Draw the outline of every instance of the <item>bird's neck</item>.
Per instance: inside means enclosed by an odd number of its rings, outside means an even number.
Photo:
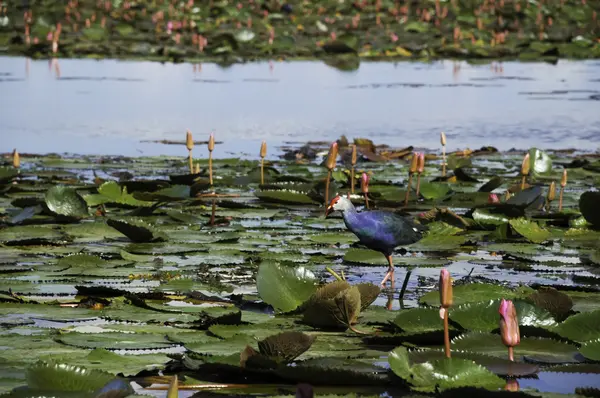
[[[342,215],[345,223],[348,228],[353,229],[351,227],[356,224],[358,212],[357,212],[355,207],[353,206],[344,211]]]

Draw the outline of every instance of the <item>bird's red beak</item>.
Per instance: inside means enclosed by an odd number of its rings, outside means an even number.
[[[328,218],[330,214],[334,212],[333,206],[331,205],[329,205],[326,210],[325,215],[326,218]]]

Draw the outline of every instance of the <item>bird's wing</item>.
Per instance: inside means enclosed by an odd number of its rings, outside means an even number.
[[[416,224],[405,218],[394,213],[382,211],[370,211],[368,212],[359,213],[360,224],[359,231],[354,231],[360,238],[364,239],[383,240],[391,243],[393,240],[397,244],[406,244],[415,242],[421,238],[421,230]]]

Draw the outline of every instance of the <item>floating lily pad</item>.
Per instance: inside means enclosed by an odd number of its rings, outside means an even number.
[[[101,388],[115,378],[111,374],[96,370],[91,370],[76,366],[62,364],[39,362],[28,369],[26,374],[28,387],[44,391],[61,391],[90,392]]]
[[[430,183],[422,181],[420,185],[420,193],[425,199],[430,200],[436,200],[441,199],[447,196],[451,191],[450,187],[444,183]]]
[[[440,317],[439,309],[427,308],[413,308],[415,309],[401,310],[400,312],[396,317],[393,322],[398,328],[408,333],[422,333],[441,330],[443,329],[443,321]]]
[[[160,242],[166,240],[164,235],[157,231],[149,224],[139,219],[120,220],[118,219],[107,219],[107,224],[125,235],[132,241],[137,243],[154,242]]]
[[[258,198],[266,202],[270,202],[286,204],[297,204],[302,205],[317,204],[312,198],[305,194],[289,191],[261,191],[254,193]]]
[[[530,337],[522,337],[519,345],[514,348],[515,358],[522,358],[532,361],[551,364],[580,362],[577,348],[573,345],[553,339]],[[451,346],[453,350],[457,350],[500,357],[507,357],[507,349],[502,342],[500,336],[495,334],[489,334],[478,332],[472,332],[457,337],[452,340]]]
[[[499,328],[499,316],[498,311],[500,303],[499,299],[494,300],[469,303],[451,309],[450,314],[450,318],[461,325],[464,329],[482,331],[492,331]],[[548,311],[530,304],[521,300],[513,300],[519,321],[519,325],[524,326],[549,327],[555,326],[556,322]]]
[[[55,339],[61,343],[82,348],[101,348],[109,350],[152,350],[169,348],[174,346],[175,344],[166,340],[163,336],[153,334],[131,333],[118,333],[114,332],[100,333],[82,333],[70,332],[59,336]]]
[[[257,276],[257,287],[258,293],[263,300],[274,307],[277,311],[288,312],[294,310],[311,296],[317,290],[316,279],[312,272],[303,267],[291,267],[271,262],[264,262],[260,264]]]
[[[303,317],[303,322],[311,326],[321,328],[339,328],[346,329],[355,323],[361,308],[360,293],[357,287],[349,287],[339,292],[332,298],[325,298],[325,296],[317,298],[312,298],[304,310]]]
[[[550,237],[550,232],[542,228],[534,221],[528,220],[524,218],[517,219],[513,219],[509,221],[510,224],[513,229],[522,236],[526,238],[530,241],[534,243],[542,243]]]
[[[410,362],[408,353],[405,347],[398,347],[389,354],[389,362],[393,372],[406,381],[416,390],[426,392],[431,392],[465,386],[488,388],[494,390],[503,387],[505,383],[504,380],[495,375],[482,366],[470,360],[457,358],[441,359],[413,365]]]
[[[533,174],[544,174],[550,172],[552,169],[552,161],[547,153],[536,148],[532,148],[529,152],[530,158],[530,169]]]
[[[48,190],[45,195],[45,202],[48,208],[55,213],[62,216],[79,218],[88,216],[88,211],[86,202],[74,189],[63,186],[55,186]]]
[[[583,193],[580,197],[579,202],[579,207],[582,214],[589,223],[596,226],[600,226],[600,192],[587,191]]]
[[[462,305],[463,304],[504,298],[509,299],[516,297],[518,293],[513,290],[498,285],[479,283],[472,283],[453,287],[453,302],[454,306]],[[420,303],[432,306],[439,307],[439,291],[433,291],[424,295],[419,299]]]
[[[574,315],[568,318],[554,329],[554,331],[562,336],[575,341],[583,342],[600,338],[600,322],[598,322],[600,315],[600,310],[582,313]]]
[[[586,358],[590,360],[596,361],[600,361],[600,338],[593,340],[584,343],[580,348],[580,353]]]

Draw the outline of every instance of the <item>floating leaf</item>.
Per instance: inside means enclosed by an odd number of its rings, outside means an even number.
[[[450,318],[461,325],[464,329],[482,331],[492,331],[499,328],[499,319],[498,310],[500,303],[499,299],[494,300],[469,303],[458,306],[450,311]],[[519,325],[524,326],[549,327],[557,325],[551,314],[547,311],[537,307],[522,300],[514,300],[515,305],[519,321]]]
[[[582,214],[586,221],[595,226],[600,226],[600,212],[599,208],[600,200],[600,192],[588,191],[583,193],[580,197],[579,202],[579,207]]]
[[[90,392],[101,388],[115,377],[107,373],[96,370],[91,370],[76,366],[52,363],[38,362],[27,370],[26,376],[28,387],[35,389],[49,391],[63,391]]]
[[[153,228],[151,225],[139,219],[120,220],[118,219],[107,219],[107,224],[125,235],[132,241],[137,243],[154,242],[158,242],[166,240],[164,236]]]
[[[508,223],[509,219],[503,214],[499,213],[491,213],[488,209],[482,208],[477,208],[472,214],[473,219],[479,224],[486,227],[491,226],[495,227],[496,226]]]
[[[443,329],[443,322],[440,318],[440,314],[438,309],[428,308],[412,308],[414,309],[401,310],[394,320],[393,323],[399,328],[408,333],[423,333],[441,330]]]
[[[86,202],[74,189],[63,186],[55,186],[48,190],[45,195],[45,202],[48,208],[54,213],[62,216],[79,218],[88,216],[88,211]]]
[[[546,338],[526,337],[522,337],[519,345],[514,348],[515,359],[524,357],[528,360],[543,363],[570,363],[579,362],[577,346],[556,340]],[[456,337],[452,340],[451,349],[506,358],[507,356],[507,349],[502,342],[500,336],[495,334],[489,334],[478,332],[473,332]]]
[[[293,332],[284,332],[269,337],[263,340],[258,343],[259,350],[261,354],[278,362],[288,363],[292,361],[303,353],[308,350],[315,340],[316,336],[311,336],[301,332],[291,331]]]
[[[529,152],[531,165],[530,167],[532,174],[542,174],[549,173],[552,169],[552,161],[548,154],[536,148],[531,148]]]
[[[573,309],[573,300],[568,295],[553,288],[546,287],[542,287],[526,298],[538,307],[546,309],[555,317],[559,320],[566,318],[567,314]]]
[[[447,196],[451,191],[450,187],[444,183],[431,183],[422,181],[420,185],[420,194],[427,200],[436,200],[441,199]]]
[[[600,338],[593,340],[584,343],[580,348],[580,353],[586,358],[590,360],[596,361],[600,361]]]
[[[266,202],[270,202],[288,204],[317,204],[312,198],[305,194],[295,192],[287,191],[281,191],[261,191],[254,193],[258,198]]]
[[[292,267],[270,262],[264,262],[260,264],[256,279],[258,293],[263,301],[273,306],[277,311],[286,312],[292,311],[309,298],[317,290],[315,274],[303,267]]]
[[[522,236],[526,238],[530,241],[534,243],[542,243],[550,237],[550,232],[542,228],[534,221],[528,220],[524,218],[520,218],[516,219],[513,219],[509,221],[510,224],[513,229]]]
[[[469,303],[503,298],[510,299],[517,296],[517,292],[499,285],[479,283],[470,283],[472,284],[459,285],[453,287],[453,300],[454,306]],[[439,306],[439,291],[435,290],[426,294],[419,299],[420,303],[437,307]]]
[[[175,346],[176,344],[165,340],[163,336],[152,334],[107,332],[103,333],[82,333],[70,332],[59,336],[55,339],[61,343],[83,348],[101,348],[111,350],[123,349],[128,350],[157,349],[163,349]]]
[[[303,322],[314,327],[329,328],[349,328],[356,320],[360,311],[361,302],[360,301],[360,292],[357,287],[350,287],[339,292],[332,298],[325,298],[325,295],[318,299],[312,298],[307,305],[303,315]]]
[[[495,189],[499,187],[504,183],[504,179],[502,177],[498,176],[494,176],[484,184],[477,190],[480,192],[491,192]]]
[[[466,386],[487,388],[492,390],[501,388],[505,384],[504,380],[490,372],[485,368],[470,360],[457,358],[443,359],[412,365],[409,360],[408,351],[403,347],[398,347],[389,354],[388,358],[392,371],[397,375],[412,385],[415,390],[426,392],[433,392],[437,390],[442,390]]]
[[[600,315],[600,310],[576,314],[568,318],[556,327],[553,331],[566,338],[579,342],[583,342],[600,338],[600,322],[598,322]]]
[[[374,284],[370,283],[362,283],[355,285],[358,289],[360,293],[361,299],[361,306],[360,310],[361,312],[370,306],[377,298],[381,291],[380,287]]]

